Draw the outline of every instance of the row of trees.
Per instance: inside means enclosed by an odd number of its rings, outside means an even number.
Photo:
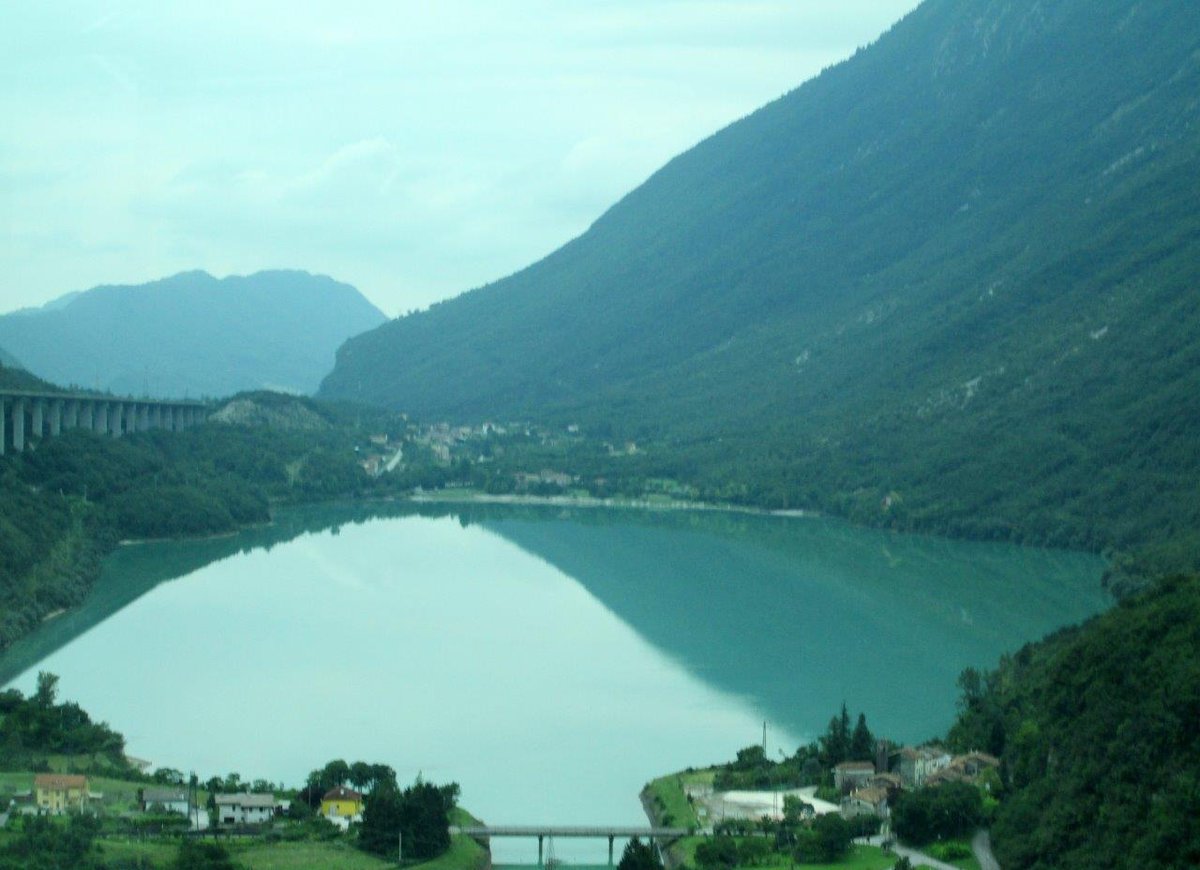
[[[702,870],[731,870],[735,867],[775,866],[785,860],[808,864],[837,862],[847,854],[854,837],[877,832],[879,823],[878,819],[849,822],[835,812],[808,819],[792,806],[781,822],[719,824],[715,836],[698,844],[695,853],[697,863]]]
[[[853,729],[847,708],[843,702],[840,712],[831,718],[826,731],[816,742],[799,747],[794,755],[775,761],[768,757],[763,746],[753,745],[738,751],[735,760],[718,767],[713,786],[719,790],[764,789],[813,785],[833,786],[832,771],[836,765],[846,761],[874,761],[877,741],[867,725],[865,714],[860,713]]]

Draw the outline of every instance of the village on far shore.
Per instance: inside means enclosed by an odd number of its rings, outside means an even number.
[[[877,816],[886,826],[891,807],[902,792],[935,787],[948,782],[965,782],[991,792],[991,778],[986,771],[999,772],[1000,759],[979,751],[955,756],[939,745],[907,746],[892,750],[881,740],[876,761],[845,761],[834,765],[832,772],[836,802],[828,790],[813,786],[775,791],[742,790],[720,791],[704,781],[685,782],[682,787],[685,795],[694,808],[701,829],[710,829],[721,822],[730,820],[757,821],[765,817],[778,821],[784,818],[783,796],[791,796],[801,802],[801,815],[808,818],[836,812],[848,819],[861,816]]]
[[[80,774],[38,773],[33,775],[29,788],[12,793],[5,815],[59,815],[72,812],[115,816],[126,819],[178,817],[177,825],[201,832],[213,828],[238,829],[255,829],[289,816],[294,800],[277,796],[274,791],[211,792],[207,793],[197,785],[173,784],[167,785],[124,783],[129,789],[109,794],[93,789],[88,776]],[[344,785],[336,785],[324,793],[316,814],[344,832],[352,823],[361,822],[365,799],[362,793]]]

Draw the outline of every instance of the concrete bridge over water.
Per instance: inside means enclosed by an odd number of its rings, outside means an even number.
[[[486,842],[493,837],[511,837],[536,838],[538,842],[538,865],[542,865],[544,842],[548,837],[608,839],[608,863],[613,865],[615,839],[631,839],[635,837],[648,841],[667,842],[693,834],[691,830],[683,828],[619,826],[535,826],[451,826],[450,833],[470,836]]]
[[[98,433],[118,437],[126,433],[156,429],[179,431],[202,422],[207,417],[208,405],[201,401],[141,399],[100,395],[10,390],[0,390],[0,456],[10,448],[21,453],[31,440],[58,436],[64,429],[83,428]]]

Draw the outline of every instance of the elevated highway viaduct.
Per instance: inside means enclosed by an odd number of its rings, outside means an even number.
[[[0,456],[10,450],[21,452],[35,440],[57,436],[65,429],[80,428],[115,437],[128,433],[153,429],[179,431],[202,422],[208,415],[208,404],[198,401],[145,399],[100,395],[12,390],[0,390]]]

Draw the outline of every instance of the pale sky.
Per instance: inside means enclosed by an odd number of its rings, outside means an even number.
[[[196,3],[158,0],[0,1],[0,313],[103,283],[139,283],[197,267],[221,276],[275,268],[302,268],[354,284],[390,317],[518,271],[584,231],[601,213],[673,156],[866,45],[918,4],[913,0],[348,0],[205,0]]]

